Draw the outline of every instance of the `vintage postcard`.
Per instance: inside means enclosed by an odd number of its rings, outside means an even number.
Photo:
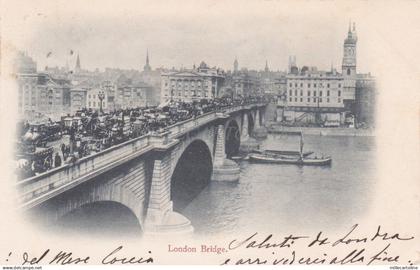
[[[1,1],[1,169],[1,197],[0,263],[4,269],[40,269],[45,266],[111,265],[259,265],[352,266],[381,265],[388,269],[418,269],[420,262],[419,102],[420,76],[419,44],[420,38],[420,1],[217,1],[213,0],[139,1]]]

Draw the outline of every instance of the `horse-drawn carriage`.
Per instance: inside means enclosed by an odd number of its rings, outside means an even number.
[[[26,145],[22,143],[17,147],[17,152],[16,156],[17,162],[17,174],[19,179],[23,179],[31,177],[49,170],[53,167],[53,147],[35,147],[32,145]]]

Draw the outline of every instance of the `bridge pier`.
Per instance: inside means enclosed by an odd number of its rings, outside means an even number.
[[[249,136],[249,123],[248,114],[245,113],[243,116],[242,130],[241,133],[241,141],[239,150],[242,152],[249,152],[253,150],[255,150],[259,148],[259,144],[257,140],[256,139]]]
[[[162,138],[162,144],[156,152],[154,161],[151,187],[147,212],[144,229],[146,235],[179,234],[189,234],[193,232],[193,228],[190,221],[185,217],[179,213],[173,211],[173,203],[171,200],[171,162],[172,148],[179,142],[177,141],[167,143],[167,134],[165,134],[166,138]]]
[[[212,178],[210,178],[214,181],[224,181],[233,182],[239,180],[239,176],[240,170],[238,164],[235,162],[226,158],[225,147],[225,128],[223,123],[219,123],[217,127],[217,131],[216,144],[214,156]]]
[[[256,112],[255,123],[254,127],[253,136],[258,139],[263,139],[267,138],[268,134],[267,128],[263,125],[264,121],[264,113],[261,114],[261,120],[260,117],[260,109],[257,108]]]

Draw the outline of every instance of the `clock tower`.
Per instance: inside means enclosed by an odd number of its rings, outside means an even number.
[[[350,22],[349,27],[348,34],[344,42],[343,51],[342,72],[343,80],[343,100],[354,100],[355,98],[356,72],[356,54],[357,36],[354,22],[352,28]]]

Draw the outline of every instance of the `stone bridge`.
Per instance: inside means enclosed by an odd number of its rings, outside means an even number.
[[[220,112],[212,112],[181,122],[169,127],[162,133],[142,136],[109,148],[103,151],[83,158],[72,164],[67,164],[31,178],[17,182],[21,210],[36,215],[37,219],[47,223],[55,223],[68,214],[87,205],[103,202],[114,202],[128,210],[135,216],[142,231],[149,234],[164,233],[180,233],[191,232],[193,228],[188,219],[178,213],[211,181],[239,181],[239,166],[228,158],[237,154],[240,148],[256,147],[256,140],[249,135],[264,135],[264,115],[266,103],[232,107]]]

